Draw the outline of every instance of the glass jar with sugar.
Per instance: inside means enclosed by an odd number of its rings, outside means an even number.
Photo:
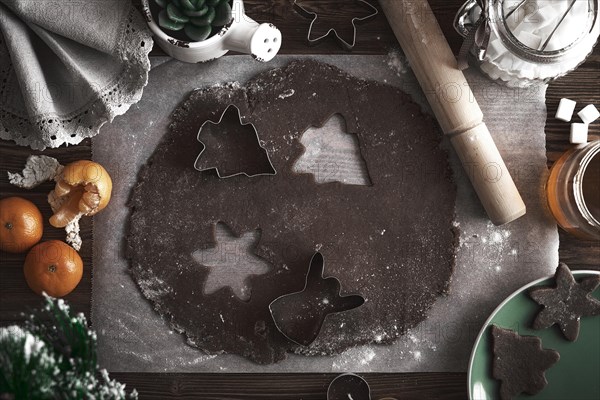
[[[469,0],[461,7],[454,21],[455,29],[465,37],[465,45],[478,60],[481,70],[492,79],[500,81],[512,87],[524,87],[539,83],[546,83],[575,69],[591,53],[600,33],[600,25],[598,19],[598,0]]]

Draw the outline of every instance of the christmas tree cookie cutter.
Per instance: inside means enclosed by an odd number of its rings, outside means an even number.
[[[336,41],[347,51],[351,51],[356,44],[357,30],[356,23],[365,22],[375,17],[379,12],[377,8],[365,0],[355,0],[364,5],[372,11],[370,14],[362,17],[358,16],[354,16],[351,20],[353,31],[352,38],[352,42],[350,43],[343,39],[335,28],[331,28],[324,34],[316,38],[312,38],[312,31],[315,23],[318,19],[318,13],[312,12],[304,6],[301,6],[302,0],[294,0],[294,7],[297,12],[306,18],[312,19],[309,28],[307,36],[307,40],[310,45],[317,45],[331,35],[335,37]]]
[[[223,112],[217,122],[206,120],[200,128],[196,139],[204,146],[195,160],[194,168],[199,171],[215,170],[219,178],[228,178],[240,175],[251,177],[266,175],[276,175],[276,171],[269,157],[268,152],[261,143],[256,127],[252,123],[244,122],[239,108],[233,104],[229,104]],[[248,154],[253,152],[257,154]]]
[[[282,295],[269,304],[269,310],[277,328],[287,339],[302,346],[309,346],[317,337],[327,316],[351,310],[364,304],[365,300],[362,296],[353,294],[340,297],[341,283],[336,277],[324,277],[324,257],[320,252],[316,252],[311,259],[309,269],[306,277],[304,289],[298,292]]]

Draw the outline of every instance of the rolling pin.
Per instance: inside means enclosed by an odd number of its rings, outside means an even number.
[[[380,0],[381,6],[414,72],[443,131],[449,138],[470,180],[491,221],[496,225],[502,225],[512,221],[525,214],[526,207],[494,142],[487,127],[483,121],[483,114],[469,87],[467,80],[457,66],[457,62],[429,5],[427,0]]]

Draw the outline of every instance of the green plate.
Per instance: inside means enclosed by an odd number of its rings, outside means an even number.
[[[535,396],[522,394],[515,399],[532,400],[540,399],[549,400],[600,400],[600,317],[585,317],[581,319],[581,326],[578,339],[573,343],[566,340],[556,325],[544,330],[534,330],[530,328],[533,319],[541,307],[528,296],[527,289],[534,286],[547,286],[554,285],[554,277],[540,279],[526,285],[515,292],[500,304],[487,320],[477,338],[469,363],[468,379],[469,399],[474,400],[499,400],[499,382],[492,377],[492,354],[489,328],[491,324],[515,330],[521,335],[538,336],[542,341],[542,347],[560,352],[560,361],[544,373],[549,384]],[[593,275],[600,275],[600,271],[572,271],[576,280]],[[600,299],[600,289],[593,293],[594,297]]]

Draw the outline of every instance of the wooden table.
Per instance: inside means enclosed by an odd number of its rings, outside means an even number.
[[[175,374],[113,373],[112,376],[140,392],[142,399],[278,399],[324,399],[327,385],[335,375],[329,374]],[[547,90],[548,117],[546,127],[547,152],[549,165],[570,147],[568,140],[569,125],[553,118],[559,99],[567,96],[582,105],[593,103],[600,107],[600,45],[582,66],[568,76],[552,83]],[[399,399],[452,399],[463,400],[467,398],[466,373],[410,373],[406,374],[364,374],[372,388],[374,400],[390,396]],[[332,40],[315,47],[308,47],[305,40],[310,21],[300,16],[292,10],[292,0],[245,0],[247,13],[259,22],[271,21],[281,29],[284,39],[281,54],[347,54]],[[23,319],[20,314],[40,305],[40,299],[29,290],[22,276],[23,255],[0,254],[0,326],[19,322]],[[5,171],[20,171],[29,153],[40,154],[0,140],[0,197],[20,195],[35,201],[47,219],[51,213],[45,197],[53,185],[48,183],[32,191],[24,191],[10,186]],[[381,12],[374,20],[359,26],[355,54],[385,54],[398,45],[384,16]],[[600,269],[600,243],[579,241],[560,232],[560,259],[574,268]],[[76,311],[81,311],[89,316],[91,292],[92,256],[92,219],[84,219],[82,226],[83,247],[81,253],[86,267],[82,283],[66,299]],[[453,50],[458,51],[461,39],[452,27],[453,16],[463,0],[430,0],[431,5]],[[91,143],[86,139],[81,145],[47,150],[42,153],[54,157],[64,163],[75,160],[91,158]],[[352,18],[345,9],[338,6],[336,0],[321,0],[321,7],[335,7],[339,12],[339,18]],[[64,239],[64,232],[50,227],[46,222],[44,239]],[[600,135],[600,124],[596,123],[589,128],[592,135]],[[160,55],[161,51],[154,49],[153,54]],[[527,132],[514,132],[521,135]]]

